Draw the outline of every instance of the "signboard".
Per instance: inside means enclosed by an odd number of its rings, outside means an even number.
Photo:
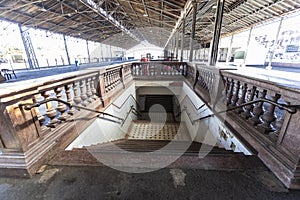
[[[298,52],[299,48],[299,46],[295,45],[287,45],[286,48],[286,53],[291,53]]]

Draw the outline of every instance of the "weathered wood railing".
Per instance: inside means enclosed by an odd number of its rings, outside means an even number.
[[[78,73],[70,73],[49,79],[39,79],[37,83],[16,87],[2,89],[0,96],[0,107],[1,111],[0,115],[0,146],[2,153],[0,156],[0,168],[10,168],[19,169],[21,172],[13,171],[5,172],[14,175],[20,174],[29,175],[35,171],[39,164],[39,160],[52,150],[55,145],[63,147],[69,143],[90,124],[97,115],[85,110],[70,108],[60,102],[54,101],[50,101],[36,108],[29,110],[25,110],[23,104],[34,103],[53,98],[65,101],[72,105],[82,106],[89,109],[103,110],[131,81],[131,64],[122,64],[117,66],[106,68],[83,70]]]

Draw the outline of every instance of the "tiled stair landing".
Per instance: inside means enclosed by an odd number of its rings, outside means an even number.
[[[130,129],[127,135],[126,134],[126,139],[143,140],[170,140],[187,141],[191,140],[188,133],[187,129],[184,123],[178,124],[180,123],[153,123],[142,121],[134,121],[136,122],[132,122]]]

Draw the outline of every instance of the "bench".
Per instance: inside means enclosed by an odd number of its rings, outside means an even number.
[[[14,75],[14,78],[17,79],[17,77],[14,71],[15,70],[5,69],[1,69],[1,72],[6,79],[7,80],[9,80],[13,78],[12,75]]]

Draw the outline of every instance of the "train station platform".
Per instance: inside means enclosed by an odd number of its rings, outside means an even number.
[[[227,68],[236,69],[236,73],[240,75],[244,75],[251,76],[258,79],[276,83],[291,88],[300,89],[300,69],[281,67],[275,67],[271,70],[267,70],[264,66],[256,66],[238,67],[230,65],[227,65],[223,63],[218,63],[217,67],[227,69]],[[0,88],[10,87],[16,84],[12,84],[21,81],[27,81],[25,82],[37,81],[36,79],[56,75],[72,72],[78,72],[85,69],[97,67],[102,67],[120,63],[123,62],[100,62],[102,63],[97,63],[83,64],[79,66],[72,65],[68,66],[60,67],[55,67],[27,70],[25,69],[16,71],[17,78],[13,78],[0,83]]]
[[[48,200],[60,199],[85,200],[104,199],[180,199],[228,199],[232,200],[237,199],[271,199],[275,200],[284,199],[288,200],[299,199],[300,191],[287,191],[281,184],[269,171],[261,170],[226,171],[218,170],[189,169],[165,168],[155,172],[140,174],[130,174],[122,172],[103,166],[81,166],[76,167],[62,166],[48,166],[45,172],[36,175],[31,179],[0,178],[0,195],[2,200],[41,199]]]

